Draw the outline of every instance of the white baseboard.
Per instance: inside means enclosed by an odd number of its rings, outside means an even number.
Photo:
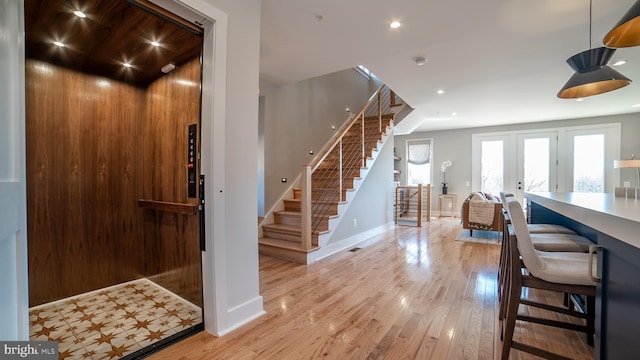
[[[432,217],[438,218],[442,217],[443,218],[455,218],[460,219],[461,217],[460,213],[456,212],[453,213],[453,215],[452,217],[450,212],[443,212],[444,216],[443,214],[442,216],[438,210],[432,210]]]
[[[323,246],[319,249],[308,254],[308,263],[314,262],[334,254],[354,246],[386,231],[394,227],[395,226],[393,222],[389,222],[385,224],[367,231],[362,232],[345,239],[332,243]]]
[[[235,330],[267,313],[263,309],[263,299],[261,295],[255,298],[242,304],[228,310],[227,315],[227,327],[217,332],[216,336],[223,336],[234,330]]]

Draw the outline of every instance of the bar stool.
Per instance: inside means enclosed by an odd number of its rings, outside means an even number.
[[[536,250],[550,252],[580,252],[585,253],[589,251],[589,247],[594,244],[588,239],[578,235],[573,231],[561,225],[549,224],[526,224],[530,235],[531,241]],[[505,248],[508,243],[508,225],[511,223],[506,206],[507,202],[516,199],[512,193],[501,192],[500,196],[503,203],[503,236],[499,263],[498,282],[499,318],[502,321],[506,308],[506,304],[502,300],[505,285],[504,280],[507,269],[504,265],[508,252]],[[565,293],[565,305],[570,306],[569,295]]]
[[[511,222],[506,249],[508,253],[506,260],[505,297],[503,301],[507,303],[503,322],[504,330],[504,340],[502,354],[502,360],[508,359],[511,347],[549,359],[566,359],[565,357],[525,344],[513,341],[513,336],[516,320],[525,321],[579,331],[587,333],[588,343],[593,344],[594,328],[596,281],[592,274],[594,257],[592,253],[596,246],[591,248],[589,253],[559,252],[552,253],[539,251],[534,248],[520,203],[514,199],[508,199],[506,205]],[[522,287],[564,292],[586,296],[587,300],[587,310],[586,314],[569,309],[539,303],[521,298]],[[582,325],[518,314],[519,303],[580,318],[586,319],[586,325]],[[523,273],[523,264],[527,271]]]
[[[550,224],[527,224],[530,234],[577,234],[572,230],[562,225]],[[514,194],[505,192],[500,192],[500,197],[504,207],[508,198],[515,198]]]

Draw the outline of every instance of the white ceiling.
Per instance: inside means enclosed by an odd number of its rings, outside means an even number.
[[[350,68],[363,64],[392,89],[415,110],[396,127],[398,133],[554,120],[639,112],[640,108],[631,106],[640,103],[640,47],[618,49],[609,64],[624,58],[628,63],[615,69],[634,81],[630,86],[608,93],[585,98],[582,102],[557,98],[556,94],[573,73],[565,59],[589,48],[589,0],[284,0],[262,0],[260,76],[276,83],[294,82]],[[602,38],[636,0],[593,0],[592,48],[602,46]],[[417,66],[414,59],[419,56],[427,58],[425,66]],[[389,22],[399,20],[403,25],[397,29],[389,29]],[[436,93],[439,88],[446,91],[441,96]]]

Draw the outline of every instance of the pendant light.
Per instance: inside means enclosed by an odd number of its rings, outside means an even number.
[[[557,94],[558,97],[568,99],[581,98],[604,93],[621,88],[630,84],[631,80],[626,77],[607,65],[615,50],[610,48],[600,47],[582,52],[567,59],[567,63],[575,72],[563,87]]]
[[[610,32],[604,37],[603,42],[605,46],[616,48],[636,46],[640,45],[640,0],[637,0]]]
[[[615,52],[615,49],[604,47],[592,49],[591,44],[592,1],[590,0],[589,35],[589,45],[590,49],[577,54],[567,59],[567,63],[575,72],[558,93],[557,97],[567,99],[581,98],[604,93],[621,88],[630,84],[632,81],[607,65],[608,62]]]

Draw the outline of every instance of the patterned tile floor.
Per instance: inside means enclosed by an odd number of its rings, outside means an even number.
[[[202,317],[200,308],[146,279],[141,279],[35,307],[30,309],[30,340],[55,341],[59,342],[59,359],[89,359],[93,360],[118,359],[201,322]]]

